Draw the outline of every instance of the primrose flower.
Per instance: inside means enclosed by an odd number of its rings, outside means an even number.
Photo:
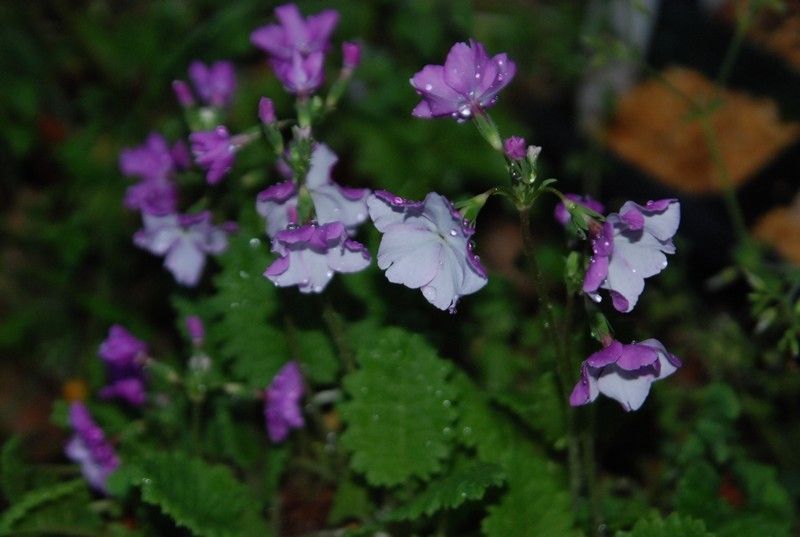
[[[297,223],[297,188],[292,179],[272,185],[259,193],[256,200],[256,209],[259,214],[266,219],[266,234],[273,239],[278,232],[285,229],[288,225]]]
[[[115,324],[110,327],[107,338],[101,343],[98,353],[103,360],[110,364],[122,367],[126,367],[135,363],[140,362],[145,358],[148,352],[147,344],[143,341],[137,338],[123,326]]]
[[[85,405],[80,402],[73,402],[70,407],[69,414],[69,421],[74,433],[65,446],[65,453],[68,458],[80,465],[83,476],[92,487],[101,492],[106,493],[106,484],[108,476],[119,467],[120,461],[112,445],[107,441],[101,428],[94,422]]]
[[[447,116],[460,120],[465,120],[496,103],[498,93],[511,81],[516,71],[515,63],[509,59],[505,53],[498,54],[490,59],[484,45],[471,39],[468,43],[457,43],[451,48],[443,65],[427,65],[409,80],[412,86],[423,99],[412,111],[413,116],[421,118],[433,118]]]
[[[127,176],[134,176],[146,180],[163,180],[173,171],[173,159],[166,139],[158,133],[151,133],[142,145],[123,149],[120,153],[119,166],[122,173]]]
[[[251,43],[264,51],[274,59],[288,61],[292,59],[294,51],[304,55],[308,55],[318,52],[324,53],[328,48],[330,36],[338,22],[340,16],[336,10],[325,10],[304,20],[296,4],[285,4],[275,8],[275,14],[278,20],[278,24],[272,24],[261,27],[252,32],[250,39]]]
[[[503,149],[506,156],[512,160],[521,160],[526,158],[527,152],[527,146],[524,138],[517,136],[512,136],[503,141]]]
[[[365,246],[348,238],[345,226],[340,222],[319,225],[315,223],[298,226],[291,226],[287,229],[277,232],[274,238],[272,251],[281,255],[265,270],[264,275],[276,285],[282,287],[297,285],[301,293],[321,293],[336,272],[349,273],[361,271],[369,265],[371,258]]]
[[[109,331],[108,337],[101,343],[98,353],[105,363],[108,384],[100,390],[100,395],[102,399],[120,398],[135,406],[141,406],[146,401],[146,384],[143,366],[148,352],[146,343],[138,339],[126,329],[119,325],[113,325]]]
[[[300,402],[304,392],[303,377],[297,362],[290,361],[280,369],[265,392],[265,401],[264,412],[268,434],[272,442],[277,443],[284,441],[288,436],[291,429],[303,428],[304,424]]]
[[[207,211],[194,214],[157,216],[144,215],[144,228],[134,234],[134,244],[159,256],[165,256],[164,266],[172,273],[178,283],[191,287],[198,283],[208,254],[219,254],[227,248],[228,241],[226,231],[223,226],[214,226],[211,222],[211,214]]]
[[[177,207],[178,193],[176,185],[168,178],[143,180],[127,188],[124,198],[124,206],[133,210],[138,210],[145,214],[156,215],[163,215],[171,213],[175,211]]]
[[[309,170],[306,179],[306,185],[314,204],[317,222],[321,224],[340,222],[350,231],[354,231],[356,227],[365,221],[367,217],[367,209],[366,200],[371,190],[364,188],[343,187],[332,181],[331,170],[338,160],[337,156],[326,144],[318,144],[312,153]]]
[[[224,175],[228,173],[232,167],[235,159],[235,153],[238,148],[236,141],[229,133],[226,127],[220,125],[213,130],[193,132],[189,137],[192,152],[198,165],[207,170],[206,180],[210,184],[215,184],[220,182]]]
[[[609,290],[614,308],[622,312],[631,312],[644,288],[644,279],[660,273],[667,265],[666,254],[675,254],[675,247],[672,241],[680,222],[680,203],[673,198],[647,202],[644,207],[628,200],[618,212],[608,215],[605,222],[592,241],[593,255],[584,280],[583,290],[596,301],[601,300],[597,289],[602,288]]]
[[[423,202],[409,201],[385,191],[377,191],[367,199],[370,216],[378,230],[383,234],[378,253],[378,266],[384,271],[389,282],[402,284],[413,289],[420,288],[425,298],[436,307],[454,313],[459,297],[479,291],[488,281],[485,270],[473,252],[470,240],[475,231],[446,198],[436,193],[429,193]]]
[[[627,412],[640,408],[649,393],[651,384],[672,374],[683,364],[675,355],[669,353],[661,343],[653,338],[638,343],[626,345],[614,340],[605,348],[589,356],[583,363],[581,369],[581,377],[570,397],[570,405],[575,406],[583,405],[594,401],[600,393],[618,401]]]
[[[572,193],[568,193],[564,196],[575,203],[598,213],[601,213],[605,210],[603,204],[587,195],[587,196]],[[554,217],[561,225],[565,226],[571,221],[571,216],[566,206],[563,202],[558,202],[554,210]]]
[[[230,105],[233,99],[236,87],[235,69],[232,63],[228,61],[218,61],[208,66],[202,62],[196,60],[189,65],[189,77],[201,99],[208,105],[216,107],[224,107]]]
[[[307,95],[312,93],[321,86],[324,80],[324,53],[316,52],[304,56],[295,50],[290,60],[271,60],[270,64],[276,76],[287,91],[294,94]]]

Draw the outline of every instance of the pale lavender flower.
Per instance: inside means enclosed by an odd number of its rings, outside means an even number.
[[[568,193],[564,196],[575,203],[598,213],[601,213],[605,210],[603,204],[587,195],[587,196],[572,193]],[[570,222],[571,218],[569,211],[563,202],[559,202],[555,207],[554,212],[554,217],[561,225],[565,226]]]
[[[206,104],[216,107],[224,107],[231,104],[236,88],[236,80],[234,66],[230,61],[218,61],[208,65],[196,60],[189,65],[189,76],[199,96]]]
[[[139,177],[145,180],[163,180],[173,171],[173,161],[167,141],[163,136],[157,133],[151,133],[142,145],[123,149],[120,153],[119,162],[119,168],[124,175]]]
[[[205,336],[205,330],[203,321],[198,315],[190,315],[185,320],[187,331],[194,345],[201,345]]]
[[[68,458],[80,465],[83,476],[92,487],[101,492],[106,493],[106,483],[109,475],[115,471],[120,465],[120,461],[112,445],[107,441],[101,428],[94,422],[85,405],[81,402],[73,402],[70,407],[69,414],[69,422],[75,434],[70,438],[65,447],[65,453]]]
[[[339,14],[334,10],[325,10],[304,20],[296,4],[285,4],[276,8],[275,13],[279,22],[256,29],[250,36],[251,43],[263,50],[274,59],[287,61],[291,60],[294,52],[298,52],[304,55],[320,52],[324,53],[328,49],[330,36],[338,22]]]
[[[164,266],[172,273],[178,283],[188,286],[195,286],[199,281],[208,254],[220,254],[227,248],[228,242],[225,226],[214,226],[211,222],[211,215],[208,211],[194,214],[157,216],[143,215],[144,227],[134,235],[134,244],[159,256],[165,256]]]
[[[283,442],[288,436],[291,429],[303,428],[304,422],[300,402],[304,393],[303,377],[297,362],[290,361],[280,369],[265,392],[265,398],[264,413],[268,435],[273,443]]]
[[[672,374],[683,364],[675,355],[669,353],[661,343],[653,338],[638,343],[626,345],[614,340],[606,347],[588,357],[583,363],[581,369],[581,377],[570,397],[570,405],[575,406],[587,404],[594,401],[600,393],[618,401],[627,412],[640,408],[649,393],[651,384]]]
[[[521,160],[526,158],[527,150],[526,142],[524,138],[517,136],[512,136],[503,141],[503,149],[506,156],[512,160]]]
[[[273,101],[266,97],[261,97],[259,101],[258,112],[258,116],[260,121],[266,125],[270,125],[276,122],[276,118],[275,111]]]
[[[276,76],[288,92],[301,95],[307,95],[312,93],[321,86],[324,80],[324,54],[320,52],[315,52],[305,56],[295,51],[289,60],[282,60],[274,59],[270,60],[270,64]]]
[[[498,54],[490,59],[483,44],[471,39],[468,43],[457,43],[451,48],[443,65],[427,65],[409,80],[412,86],[423,99],[412,111],[413,116],[423,118],[432,118],[448,116],[461,120],[467,119],[496,103],[498,93],[511,81],[516,71],[515,63],[507,58],[505,53]]]
[[[272,250],[280,255],[264,272],[264,276],[271,280],[277,286],[284,287],[297,285],[300,293],[321,293],[332,278],[335,272],[350,273],[361,271],[369,265],[371,257],[363,245],[349,238],[344,225],[340,222],[319,225],[312,223],[279,231],[274,237]]]
[[[425,298],[438,309],[454,311],[460,297],[480,290],[488,281],[485,270],[472,250],[471,240],[474,230],[446,198],[436,193],[429,193],[422,202],[405,200],[386,191],[376,191],[367,201],[370,216],[378,230],[383,234],[378,253],[378,265],[385,273],[390,282],[402,284],[413,289],[420,288]]]
[[[277,233],[285,229],[290,224],[297,224],[297,188],[294,181],[290,179],[273,185],[258,193],[256,203],[256,210],[266,221],[266,234],[273,239]]]
[[[119,325],[113,325],[110,329],[107,338],[101,343],[98,353],[105,363],[108,384],[100,390],[100,396],[105,399],[114,398],[120,398],[135,406],[144,404],[146,397],[146,385],[143,365],[146,359],[148,350],[146,343],[138,339],[126,329]]]
[[[321,224],[340,222],[351,232],[367,219],[367,209],[366,200],[371,190],[364,188],[341,187],[331,179],[331,170],[338,160],[337,156],[326,144],[318,144],[312,152],[309,170],[306,179],[305,185],[309,192],[313,202],[316,214],[316,221]]]
[[[680,220],[680,203],[673,198],[648,202],[644,207],[628,200],[618,212],[608,215],[603,226],[595,235],[592,243],[593,255],[584,280],[583,290],[596,301],[600,300],[598,288],[610,290],[613,306],[620,312],[631,312],[644,288],[644,280],[661,272],[667,265],[666,254],[676,253],[672,239],[678,228]]]
[[[220,125],[213,130],[193,132],[189,137],[192,152],[198,165],[207,170],[206,180],[210,184],[215,184],[221,181],[224,175],[228,173],[232,167],[235,159],[235,153],[238,148],[234,140],[230,135],[226,127]]]
[[[345,70],[352,71],[359,65],[361,57],[361,49],[359,44],[354,42],[342,42],[343,67]]]

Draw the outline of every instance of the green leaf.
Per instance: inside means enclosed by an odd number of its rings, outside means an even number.
[[[448,456],[451,448],[452,424],[457,415],[454,407],[455,391],[447,379],[452,369],[449,363],[437,357],[436,353],[421,337],[398,328],[388,328],[361,339],[355,355],[360,369],[344,377],[344,388],[350,399],[340,404],[340,410],[347,427],[341,437],[341,444],[353,453],[351,464],[354,469],[365,474],[368,482],[373,485],[393,485],[401,483],[412,477],[427,479],[441,469],[441,460]]]
[[[299,360],[305,365],[304,370],[311,381],[317,384],[330,384],[336,381],[340,366],[332,343],[329,337],[321,330],[312,329],[308,330],[297,329],[295,335],[298,348]]]
[[[359,485],[348,479],[342,482],[337,489],[328,518],[329,524],[338,525],[351,519],[360,520],[366,519],[374,510],[367,488]]]
[[[444,477],[432,482],[408,504],[395,510],[389,517],[394,520],[415,519],[423,515],[429,516],[442,509],[453,509],[467,501],[481,499],[488,488],[502,485],[506,476],[497,464],[478,462],[468,462],[460,460],[452,472]]]
[[[276,372],[288,359],[288,349],[284,332],[269,323],[280,307],[275,287],[261,275],[270,261],[266,246],[258,239],[249,239],[244,232],[240,237],[232,239],[228,251],[218,258],[223,269],[215,279],[217,293],[212,300],[212,310],[218,320],[208,325],[209,338],[218,344],[221,357],[230,363],[234,379],[252,388],[264,388]]]
[[[88,509],[90,498],[85,482],[81,479],[70,481],[43,487],[29,492],[7,510],[0,519],[0,535],[11,535],[23,529],[33,532],[38,530],[44,533],[57,534],[59,528],[88,529],[96,528],[100,525],[100,521],[96,514]]]
[[[24,451],[23,440],[18,436],[13,436],[4,444],[0,453],[0,485],[3,493],[10,503],[18,502],[28,491],[59,481],[59,477],[28,463],[23,457]]]
[[[617,532],[615,537],[714,537],[713,533],[707,531],[703,522],[689,517],[683,516],[674,513],[665,519],[657,515],[638,521],[634,527],[630,532]]]
[[[143,501],[157,506],[179,525],[187,528],[197,535],[211,537],[258,536],[267,534],[267,529],[260,515],[260,508],[251,491],[236,479],[227,467],[209,464],[204,461],[179,452],[151,454],[143,459],[139,465],[142,473],[140,483]]]

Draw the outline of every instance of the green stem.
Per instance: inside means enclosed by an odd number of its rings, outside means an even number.
[[[534,241],[531,234],[530,213],[528,207],[519,210],[521,224],[524,250],[534,274],[533,279],[540,307],[544,311],[545,321],[545,327],[557,355],[557,368],[566,423],[568,447],[568,460],[570,489],[573,502],[573,508],[577,510],[581,487],[581,467],[579,445],[575,421],[575,411],[568,402],[572,377],[572,370],[568,349],[561,336],[564,332],[560,328],[554,313],[554,309],[545,284],[543,275],[536,258]]]
[[[335,309],[331,303],[327,295],[323,302],[322,317],[332,337],[345,370],[348,372],[355,370],[355,360],[353,351],[347,339],[346,328],[344,319]]]
[[[600,492],[597,484],[595,462],[595,417],[596,413],[594,405],[590,405],[586,410],[587,421],[584,425],[582,434],[583,454],[583,468],[588,490],[591,519],[593,524],[594,532],[598,535],[602,534],[603,519]]]

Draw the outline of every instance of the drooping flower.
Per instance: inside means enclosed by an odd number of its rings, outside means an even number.
[[[124,175],[131,177],[139,177],[146,180],[164,180],[173,169],[173,161],[167,141],[163,136],[157,133],[151,133],[142,145],[123,149],[120,153],[119,162],[119,168]]]
[[[70,460],[79,464],[84,477],[91,486],[101,492],[105,493],[108,476],[119,467],[120,461],[112,445],[107,441],[101,428],[94,422],[85,405],[81,402],[73,402],[70,407],[69,414],[69,421],[74,433],[65,446],[65,453]]]
[[[216,107],[224,107],[230,105],[233,99],[236,87],[235,69],[232,63],[228,61],[218,61],[208,65],[196,60],[189,65],[189,76],[199,96],[206,104]]]
[[[420,288],[425,298],[437,308],[453,312],[460,297],[479,291],[488,281],[485,270],[472,250],[470,239],[474,233],[474,228],[466,222],[447,199],[436,193],[429,193],[422,202],[405,200],[386,191],[377,191],[367,199],[370,216],[378,230],[383,233],[378,253],[378,267],[384,270],[390,282],[402,284],[413,289]]]
[[[653,338],[638,343],[626,345],[614,340],[606,347],[588,357],[583,363],[581,369],[581,376],[570,397],[570,405],[575,406],[587,404],[594,401],[600,392],[618,401],[627,412],[640,408],[649,393],[651,384],[672,374],[683,364],[675,355],[669,353],[661,343]]]
[[[105,399],[114,398],[120,398],[135,406],[144,404],[146,397],[146,383],[143,365],[148,351],[146,343],[138,339],[126,329],[119,325],[113,325],[109,331],[108,337],[101,343],[98,353],[106,365],[107,385],[101,389],[100,396]]]
[[[270,64],[276,76],[288,92],[301,95],[307,95],[312,93],[321,86],[324,80],[324,54],[320,52],[315,52],[305,56],[296,51],[289,60],[282,60],[274,59],[270,60]]]
[[[524,138],[517,136],[512,136],[503,141],[503,149],[506,156],[512,160],[521,160],[525,158],[527,153],[527,145]]]
[[[359,44],[354,42],[342,42],[343,67],[345,70],[352,71],[359,65],[361,57],[361,49]]]
[[[288,225],[297,223],[297,189],[294,181],[290,179],[273,185],[258,193],[256,203],[256,209],[259,214],[266,219],[266,234],[272,238],[280,231],[285,229]]]
[[[315,148],[312,154],[305,185],[309,192],[314,204],[317,222],[323,224],[341,222],[350,232],[366,220],[368,212],[366,202],[370,190],[366,188],[356,188],[340,186],[331,179],[331,170],[338,160],[337,156],[327,145],[319,143]]]
[[[605,210],[603,204],[587,195],[587,196],[572,193],[568,193],[564,196],[575,203],[598,213],[601,213]],[[571,221],[571,216],[566,206],[563,202],[559,202],[555,207],[554,212],[554,217],[561,225],[565,226]]]
[[[222,253],[228,245],[227,233],[223,226],[214,226],[211,222],[211,214],[207,211],[194,214],[157,216],[143,215],[144,227],[134,235],[134,244],[159,256],[165,256],[164,266],[172,273],[178,283],[189,286],[195,286],[199,281],[207,255]]]
[[[213,130],[193,132],[189,137],[193,154],[198,165],[207,170],[206,180],[210,184],[217,184],[233,166],[236,148],[226,127],[220,125]]]
[[[584,280],[583,291],[599,302],[598,288],[610,290],[613,306],[620,312],[631,312],[644,288],[644,279],[660,273],[667,265],[666,254],[672,254],[676,251],[672,240],[680,223],[680,203],[673,198],[647,202],[644,207],[628,200],[618,212],[608,215],[604,224],[592,239],[593,255]]]
[[[280,369],[265,392],[265,400],[264,413],[268,434],[272,442],[277,443],[284,441],[288,436],[291,429],[303,428],[304,422],[300,402],[304,393],[303,377],[297,362],[290,361]]]
[[[427,65],[409,80],[412,86],[423,99],[412,111],[413,116],[423,118],[432,118],[448,116],[461,120],[469,118],[495,103],[499,92],[511,81],[516,71],[515,63],[509,59],[505,53],[498,54],[490,59],[484,45],[471,39],[468,43],[457,43],[451,48],[443,65]]]
[[[304,20],[296,4],[285,4],[276,8],[275,13],[279,24],[272,24],[261,27],[252,32],[250,39],[252,43],[275,59],[287,61],[291,60],[295,51],[303,55],[307,55],[317,52],[324,52],[328,49],[330,36],[338,22],[339,14],[334,10],[325,10]]]
[[[340,222],[319,225],[313,223],[286,229],[278,232],[274,237],[272,250],[280,255],[265,271],[264,275],[276,285],[282,287],[297,285],[301,293],[321,293],[332,278],[335,272],[350,273],[361,271],[369,265],[371,258],[364,245],[349,239],[345,226]]]

